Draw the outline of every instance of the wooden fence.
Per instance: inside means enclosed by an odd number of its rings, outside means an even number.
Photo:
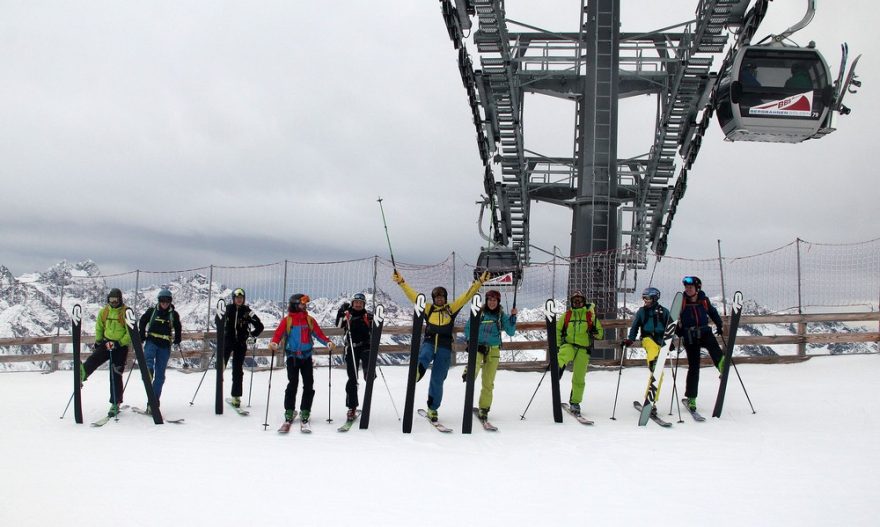
[[[736,345],[797,345],[798,354],[763,357],[738,357],[738,362],[756,362],[773,363],[807,359],[806,349],[808,344],[860,343],[876,343],[880,351],[880,312],[861,312],[855,313],[756,315],[742,315]],[[72,343],[69,335],[15,338],[0,338],[0,346],[52,345],[52,353],[16,355],[0,355],[0,363],[25,362],[50,362],[50,370],[57,369],[59,362],[72,360],[72,353],[60,353],[61,346]],[[602,320],[603,327],[610,336],[615,334],[608,330],[617,330],[619,337],[596,342],[596,348],[617,348],[617,359],[593,360],[590,365],[601,366],[619,362],[619,342],[631,324],[631,320]],[[545,352],[543,361],[509,362],[502,363],[501,367],[511,369],[535,369],[546,363],[546,340],[503,342],[504,350],[536,350]],[[878,330],[871,332],[834,332],[826,333],[808,332],[808,324],[824,322],[878,322]],[[217,338],[214,332],[197,331],[183,333],[181,340],[202,342],[197,348],[184,351],[183,355],[189,358],[201,358],[200,364],[206,366],[212,353],[210,343]],[[795,333],[756,336],[744,334],[743,327],[748,325],[795,326]],[[380,346],[380,353],[404,353],[409,351],[409,344],[389,344]],[[517,331],[545,330],[546,326],[544,322],[517,323]],[[384,327],[383,335],[410,335],[411,327]],[[83,335],[83,356],[87,357],[94,340],[93,336]],[[332,328],[324,331],[329,337],[342,335],[340,328]],[[268,348],[259,348],[254,351],[256,356],[270,356]],[[328,348],[316,348],[315,355],[328,355]],[[729,325],[729,317],[724,317],[725,327]],[[636,360],[626,360],[626,364],[641,362]],[[458,327],[456,332],[461,333],[464,327]]]

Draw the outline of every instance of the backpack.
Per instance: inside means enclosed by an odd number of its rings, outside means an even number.
[[[110,307],[108,306],[104,306],[99,314],[101,322],[105,325],[108,319]],[[120,309],[118,313],[118,320],[120,324],[125,325],[126,323],[124,315],[125,309]],[[123,304],[119,307],[125,307]]]

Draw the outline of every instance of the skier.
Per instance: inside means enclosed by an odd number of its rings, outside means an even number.
[[[568,362],[573,361],[571,388],[569,400],[569,406],[573,415],[580,415],[580,404],[583,398],[585,379],[592,351],[592,342],[604,338],[604,330],[596,315],[594,304],[586,303],[586,298],[582,292],[576,290],[569,299],[569,308],[564,315],[556,321],[557,340],[559,344],[558,357],[558,365],[561,373]]]
[[[245,303],[246,297],[244,289],[238,288],[233,291],[233,302],[226,305],[226,313],[224,335],[224,365],[228,365],[230,356],[232,356],[233,371],[232,376],[233,381],[231,392],[232,405],[240,408],[244,373],[243,368],[248,346],[252,346],[263,331],[264,327],[258,316]]]
[[[442,402],[443,384],[447,375],[451,360],[454,323],[457,315],[490,276],[488,272],[484,272],[481,277],[473,282],[469,289],[450,304],[447,303],[448,291],[442,286],[435,287],[431,293],[432,302],[427,304],[424,314],[425,326],[424,340],[419,351],[417,381],[421,379],[429,366],[433,363],[428,393],[427,408],[428,418],[433,422],[438,422],[438,410]],[[410,287],[395,268],[392,278],[402,289],[409,300],[414,303],[419,294]]]
[[[642,292],[642,297],[644,304],[636,313],[627,337],[621,344],[628,347],[632,345],[640,329],[641,331],[642,345],[645,350],[648,368],[653,372],[659,353],[665,342],[665,329],[672,321],[671,315],[668,309],[659,304],[661,293],[657,288],[649,287]],[[656,415],[656,405],[651,412]]]
[[[357,388],[358,364],[362,366],[366,379],[372,327],[372,314],[365,309],[366,303],[366,296],[362,293],[358,293],[353,296],[351,303],[345,302],[337,312],[336,321],[336,326],[344,329],[346,333],[344,344],[345,350],[344,354],[348,379],[345,387],[347,412],[346,419],[350,421],[355,419],[359,402]]]
[[[303,390],[300,408],[302,425],[308,425],[312,403],[314,396],[313,361],[312,363],[313,337],[333,351],[337,348],[323,332],[313,317],[308,314],[307,306],[310,301],[308,295],[299,293],[291,296],[289,300],[288,313],[280,322],[269,345],[271,351],[276,351],[283,337],[285,341],[284,349],[286,356],[288,383],[284,398],[285,421],[289,423],[294,420],[295,400],[299,374],[303,381]]]
[[[712,361],[719,370],[723,369],[722,352],[716,339],[712,334],[709,324],[710,319],[716,326],[715,335],[723,336],[723,322],[716,309],[702,290],[701,280],[695,276],[685,276],[682,281],[684,288],[684,298],[677,333],[681,338],[687,355],[688,365],[685,395],[688,401],[688,407],[692,410],[696,410],[700,370],[700,348],[706,348]]]
[[[478,330],[478,352],[474,376],[477,377],[482,369],[481,381],[482,385],[478,405],[479,410],[478,417],[481,421],[487,421],[489,412],[493,399],[494,381],[500,359],[501,335],[502,330],[512,337],[516,330],[516,320],[517,308],[512,308],[509,317],[503,310],[500,303],[501,296],[498,290],[488,290],[485,295],[486,300],[480,311],[480,325]],[[469,338],[471,329],[469,317],[464,330],[465,337]],[[467,372],[466,368],[461,378],[466,379]]]
[[[126,308],[124,304],[121,290],[117,288],[112,288],[107,297],[107,304],[101,310],[97,316],[95,330],[95,351],[81,366],[81,378],[83,382],[100,366],[110,359],[111,369],[110,401],[111,406],[108,412],[108,417],[115,417],[119,412],[119,406],[123,399],[123,383],[122,376],[126,363],[130,338],[124,316]]]
[[[175,312],[171,292],[167,289],[161,289],[157,296],[157,305],[148,309],[140,318],[138,327],[141,340],[144,344],[144,352],[147,366],[153,380],[153,389],[158,406],[165,379],[165,372],[171,353],[172,344],[178,351],[181,338],[181,326],[179,315]],[[152,412],[149,404],[146,412]]]

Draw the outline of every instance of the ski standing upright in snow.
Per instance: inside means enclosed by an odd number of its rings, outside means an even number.
[[[645,395],[644,402],[640,404],[636,401],[633,403],[639,405],[635,407],[640,410],[639,426],[645,426],[650,418],[657,421],[655,408],[662,384],[666,359],[668,355],[668,348],[663,347],[658,354],[653,370],[649,368],[649,377]],[[667,325],[665,333],[666,338],[670,338],[674,335],[678,319],[680,315],[683,298],[682,292],[678,292],[671,303],[670,311],[671,322]]]
[[[159,403],[152,386],[152,376],[148,368],[143,348],[138,329],[135,325],[135,315],[131,308],[126,308],[125,313],[125,321],[131,341],[132,348],[134,349],[137,361],[146,393],[149,406],[152,411],[151,415],[155,424],[163,424],[164,421],[159,408]]]
[[[83,425],[82,399],[81,395],[82,379],[81,344],[82,310],[80,303],[73,306],[71,314],[71,329],[73,353],[73,363],[72,367],[74,379],[74,385],[73,389],[74,399],[74,410],[75,422]]]
[[[371,337],[369,357],[367,368],[367,376],[360,419],[359,428],[363,430],[368,429],[370,417],[372,395],[376,374],[378,355],[382,332],[384,325],[384,313],[385,307],[381,304],[376,304],[373,319],[373,328],[371,333]]]
[[[465,397],[462,424],[462,434],[468,434],[472,433],[474,389],[477,355],[477,350],[482,313],[482,296],[478,293],[471,298],[470,319],[470,332],[467,350],[468,355],[466,381]]]
[[[548,366],[551,376],[552,411],[554,422],[559,423],[563,421],[560,390],[560,369],[558,366],[558,351],[556,335],[557,314],[555,310],[555,301],[549,298],[545,303],[545,307],[544,311],[546,322],[548,349]]]
[[[413,311],[411,341],[411,345],[404,410],[402,424],[402,429],[403,433],[411,433],[413,420],[416,379],[418,368],[418,359],[421,342],[421,337],[423,321],[423,316],[426,304],[426,299],[424,294],[419,294],[414,304]]]
[[[730,322],[725,352],[722,360],[723,360],[720,378],[719,388],[712,416],[718,418],[721,416],[732,361],[732,357],[743,304],[743,294],[738,290],[734,295]]]
[[[221,299],[217,302],[214,320],[216,331],[216,359],[215,363],[216,371],[215,404],[215,414],[222,415],[224,410],[223,385],[223,381],[225,366],[225,354],[223,349],[225,342],[226,308],[226,304],[225,300]]]

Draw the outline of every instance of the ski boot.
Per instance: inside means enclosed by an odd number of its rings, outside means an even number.
[[[478,411],[478,419],[482,422],[483,422],[487,421],[488,417],[488,412],[489,410],[484,408],[480,408]]]
[[[428,419],[432,422],[438,422],[439,417],[438,416],[438,410],[428,408],[427,413]]]
[[[696,402],[696,397],[688,397],[687,400],[687,405],[690,411],[696,411],[697,407]]]
[[[287,409],[289,410],[285,410],[285,416],[284,418],[286,423],[292,423],[294,419],[294,413],[295,411],[291,409]]]
[[[310,410],[301,410],[301,422],[305,424],[309,423],[310,414]]]
[[[114,417],[118,416],[119,412],[119,405],[114,403],[115,404],[111,404],[111,406],[108,412],[107,416],[110,417]]]
[[[576,403],[569,403],[569,407],[573,415],[579,416],[581,415],[581,411],[580,404]]]
[[[240,408],[241,406],[241,402],[240,397],[236,396],[232,396],[234,397],[231,397],[231,405],[236,408]]]
[[[353,407],[349,408],[345,418],[349,421],[353,421],[355,418],[357,414],[357,409],[356,407]]]

